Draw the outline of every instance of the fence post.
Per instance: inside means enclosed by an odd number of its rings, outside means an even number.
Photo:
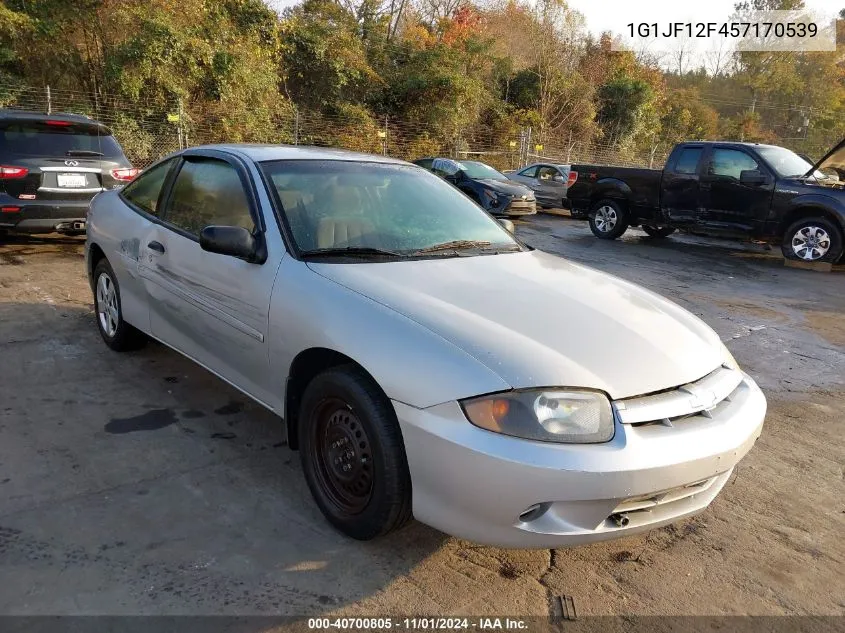
[[[184,131],[183,124],[183,120],[184,116],[181,95],[178,99],[178,116],[177,131],[179,140],[179,144],[180,150],[187,147],[187,139]]]
[[[383,130],[384,134],[382,144],[382,154],[386,156],[387,143],[388,125],[388,117],[389,116],[385,115],[384,120],[384,126]]]
[[[294,106],[295,115],[294,124],[294,145],[298,145],[299,139],[299,126],[300,124],[298,107]]]
[[[49,85],[47,85],[46,88],[46,93],[47,105],[46,112],[48,115],[51,114],[52,107],[51,96],[51,90]]]

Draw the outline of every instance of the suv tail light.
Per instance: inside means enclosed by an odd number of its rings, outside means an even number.
[[[21,167],[0,165],[0,180],[7,179],[17,179],[24,178],[29,172],[28,168]]]
[[[570,186],[574,185],[578,178],[578,174],[575,170],[570,170],[568,176],[567,183],[567,187],[572,187]]]
[[[111,170],[111,174],[114,179],[122,182],[126,182],[132,180],[140,171],[136,168],[122,168]]]

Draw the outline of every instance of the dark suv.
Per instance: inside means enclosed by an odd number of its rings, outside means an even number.
[[[122,149],[106,126],[84,116],[68,114],[47,114],[0,109],[0,233],[10,230],[28,233],[56,232],[70,234],[84,233],[89,201],[100,191],[116,188],[128,182],[138,173],[125,156]]]

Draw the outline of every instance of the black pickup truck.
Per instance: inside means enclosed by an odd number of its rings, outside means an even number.
[[[678,144],[672,151],[663,170],[641,169],[572,164],[579,177],[567,194],[572,208],[588,214],[591,231],[600,239],[616,239],[630,226],[640,226],[650,237],[663,238],[678,230],[699,234],[739,238],[751,238],[780,244],[784,257],[795,260],[836,262],[842,255],[845,232],[845,144],[845,139],[815,165],[787,149],[771,145],[731,142],[687,142]]]

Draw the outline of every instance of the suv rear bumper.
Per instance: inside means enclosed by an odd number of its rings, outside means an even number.
[[[66,201],[21,200],[0,193],[0,209],[18,208],[18,211],[0,211],[0,229],[4,229],[28,233],[71,232],[79,233],[84,231],[90,200]]]

